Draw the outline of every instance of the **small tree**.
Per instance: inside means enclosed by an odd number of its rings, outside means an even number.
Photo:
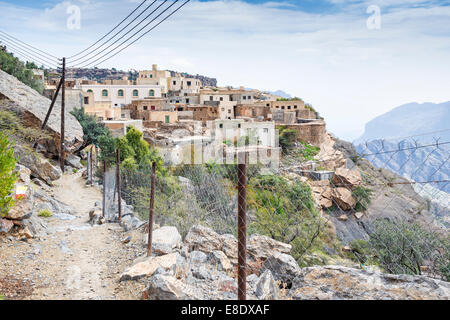
[[[12,194],[18,175],[17,173],[13,173],[16,165],[17,160],[14,155],[14,151],[10,142],[7,136],[0,132],[0,216],[5,216],[13,205],[14,201]]]
[[[374,230],[370,235],[369,243],[374,255],[377,257],[381,266],[385,268],[388,272],[396,274],[421,274],[421,266],[425,265],[431,267],[431,271],[441,276],[448,281],[450,280],[450,239],[436,232],[426,229],[418,223],[410,223],[406,221],[395,222],[385,219],[381,219],[374,222]]]

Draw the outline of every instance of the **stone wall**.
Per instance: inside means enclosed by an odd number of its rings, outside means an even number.
[[[326,136],[326,125],[325,121],[315,121],[315,122],[300,124],[286,124],[282,125],[283,127],[297,131],[299,140],[314,145],[318,146],[325,140]]]

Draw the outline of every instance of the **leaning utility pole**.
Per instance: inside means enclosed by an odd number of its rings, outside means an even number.
[[[63,58],[62,63],[62,76],[61,80],[62,84],[61,91],[62,89],[61,110],[61,120],[60,141],[60,166],[63,173],[64,173],[65,169],[64,170],[65,162],[65,142],[64,144],[65,136],[65,86],[66,58]]]

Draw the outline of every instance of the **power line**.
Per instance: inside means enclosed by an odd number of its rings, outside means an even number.
[[[125,50],[126,49],[138,41],[143,37],[149,33],[165,21],[177,12],[189,2],[192,0],[186,0],[185,2],[176,9],[157,24],[136,39],[125,47],[123,48],[119,51],[115,53],[111,56],[107,58],[96,64],[97,65],[109,60]],[[157,17],[157,18],[165,12],[178,1],[178,0],[175,2]],[[151,22],[148,24],[136,33],[135,35],[148,26]],[[91,63],[83,67],[87,67],[91,65],[97,61],[95,61]],[[133,35],[134,36],[130,37],[127,41],[133,37],[135,36]]]
[[[50,60],[50,59],[32,52],[26,48],[25,48],[19,44],[14,43],[10,40],[3,38],[0,34],[0,41],[4,43],[7,47],[9,46],[17,49],[14,50],[19,50],[33,57],[37,60],[45,61],[47,64],[54,65],[58,65],[58,63],[53,60]]]
[[[3,31],[0,30],[0,33],[2,33],[6,36],[15,40],[23,44],[44,54],[57,60],[58,61],[62,60],[61,59],[51,54],[34,47],[12,36]]]
[[[380,152],[364,154],[359,154],[360,157],[362,157],[374,155],[386,154],[390,153],[394,153],[402,151],[414,150],[419,149],[433,147],[438,147],[444,145],[450,144],[450,142],[445,142],[441,143],[437,142],[436,143],[427,145],[417,146],[405,148],[399,148],[395,150],[382,151]]]
[[[160,8],[165,4],[169,1],[168,0],[164,0],[161,4],[143,19],[135,26],[107,47],[103,50],[105,51],[112,47],[113,46],[129,34],[140,25]],[[138,33],[148,26],[151,23],[155,20],[162,14],[172,7],[175,4],[180,0],[177,0],[173,3],[155,18],[151,20],[151,21],[138,31],[119,45],[117,46],[109,52],[103,55],[99,58],[97,60],[91,61],[93,62],[87,65],[89,65],[101,59],[107,55],[111,53],[132,38]],[[82,65],[102,54],[104,52],[100,52],[89,58],[79,63],[78,66]],[[70,66],[74,68],[74,65]]]
[[[146,7],[143,11],[124,27],[120,30],[98,47],[84,55],[83,56],[73,60],[70,62],[76,62],[88,56],[96,51],[102,47],[119,34],[134,22],[151,7],[152,7],[154,3],[158,0],[154,0],[150,5]],[[67,59],[70,59],[79,55],[86,51],[87,51],[93,47],[104,39],[116,29],[132,15],[148,0],[145,0],[131,13],[120,23],[112,30],[95,43],[85,50],[80,53],[69,58]],[[145,19],[138,23],[138,26],[141,22],[142,23]]]
[[[10,44],[6,44],[6,48],[9,49],[10,52],[18,54],[28,59],[33,62],[36,62],[50,69],[56,69],[59,68],[51,63],[45,62],[29,53],[19,48],[18,48],[14,45]],[[10,47],[13,47],[11,51]]]

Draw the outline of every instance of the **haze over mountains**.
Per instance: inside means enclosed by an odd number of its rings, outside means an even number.
[[[450,141],[450,101],[438,104],[430,103],[411,103],[400,106],[374,119],[366,124],[366,128],[364,134],[358,139],[354,141],[355,146],[367,141],[382,139],[400,141],[402,137],[406,137],[427,134],[419,137],[414,137],[424,142],[429,141],[433,141],[433,137],[440,137],[442,141]],[[437,131],[448,130],[444,132]]]
[[[380,116],[367,123],[365,133],[354,142],[357,151],[379,168],[388,169],[418,183],[413,186],[416,192],[425,198],[430,200],[430,208],[437,220],[446,226],[450,226],[450,163],[450,102],[440,103],[441,104],[425,103],[412,103],[400,106],[387,113]],[[433,144],[439,141],[439,146]]]

